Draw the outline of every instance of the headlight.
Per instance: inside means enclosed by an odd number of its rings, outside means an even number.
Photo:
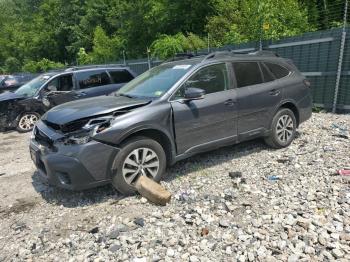
[[[36,132],[37,130],[36,131],[36,127],[35,125],[31,132],[30,138],[31,140],[35,139]]]
[[[92,119],[83,127],[81,131],[71,134],[65,138],[64,139],[64,144],[74,144],[79,145],[88,143],[94,135],[95,135],[110,127],[111,123],[111,121],[115,119],[114,118],[113,116],[108,116],[104,117],[99,117],[101,118]]]

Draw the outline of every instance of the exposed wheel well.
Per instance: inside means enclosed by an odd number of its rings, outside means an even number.
[[[289,102],[286,102],[288,103],[282,104],[280,108],[287,108],[291,110],[294,114],[297,121],[297,127],[299,127],[300,119],[299,112],[297,108],[293,103]]]
[[[146,129],[148,130],[143,130],[136,132],[125,138],[122,142],[137,136],[141,136],[150,138],[158,142],[163,148],[165,152],[167,160],[167,164],[169,165],[171,164],[173,159],[172,150],[172,144],[170,140],[167,135],[160,131],[155,129]]]

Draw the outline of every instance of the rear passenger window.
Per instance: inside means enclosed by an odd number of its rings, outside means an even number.
[[[117,84],[122,83],[126,83],[130,81],[134,78],[127,70],[111,70],[109,72],[111,76],[113,83]]]
[[[264,64],[261,63],[260,66],[263,74],[264,82],[270,82],[275,80],[272,74],[267,68]]]
[[[268,68],[272,73],[275,77],[277,79],[283,78],[284,77],[288,75],[289,75],[290,71],[282,66],[272,63],[265,62],[265,63]]]
[[[79,83],[80,89],[85,89],[100,86],[111,84],[110,78],[109,78],[108,74],[104,71],[86,71],[88,72],[83,72],[77,73],[76,77]]]
[[[237,87],[239,88],[247,86],[259,84],[263,83],[263,81],[261,73],[259,66],[257,62],[237,62],[233,63],[233,64],[237,82]]]

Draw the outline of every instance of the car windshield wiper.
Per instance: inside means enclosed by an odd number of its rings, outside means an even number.
[[[124,93],[121,93],[117,94],[117,95],[130,98],[135,98],[135,97]]]

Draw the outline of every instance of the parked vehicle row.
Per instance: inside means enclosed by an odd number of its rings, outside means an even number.
[[[33,79],[36,75],[34,74],[20,74],[18,75],[0,75],[0,93],[2,93],[6,91],[14,91],[24,84],[28,82]]]
[[[110,94],[116,91],[126,83],[133,79],[136,75],[129,68],[121,67],[110,67],[102,66],[98,67],[80,67],[74,68],[42,74],[13,92],[6,92],[0,95],[0,129],[16,128],[20,132],[27,132],[33,129],[35,124],[46,111],[57,105],[70,101]]]
[[[263,136],[267,144],[275,148],[287,147],[293,141],[298,126],[311,117],[312,102],[310,92],[310,84],[290,61],[265,52],[242,55],[225,52],[219,52],[203,57],[198,57],[165,63],[146,72],[125,85],[112,96],[105,96],[70,102],[55,107],[42,116],[33,131],[30,144],[30,154],[41,176],[51,184],[71,190],[79,190],[111,183],[121,192],[127,195],[135,192],[135,181],[141,176],[146,176],[159,182],[167,166],[198,153]],[[88,79],[87,84],[96,82]]]

